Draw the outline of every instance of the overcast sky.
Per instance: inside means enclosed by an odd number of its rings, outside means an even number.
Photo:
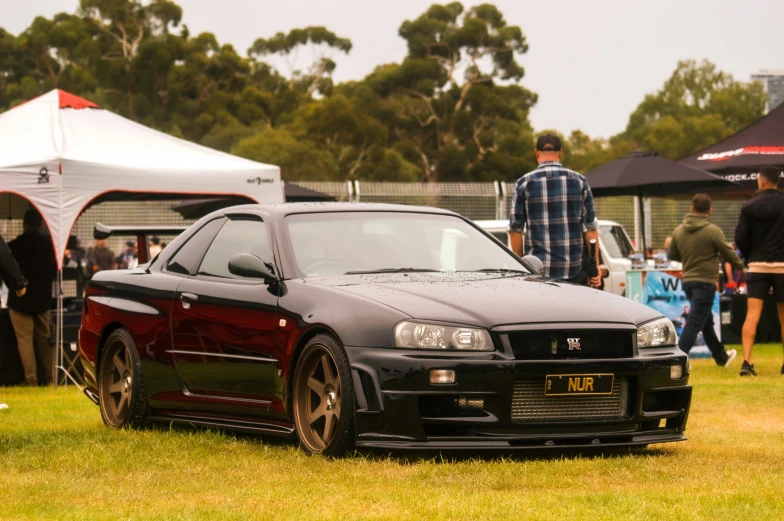
[[[577,128],[595,136],[607,137],[625,129],[628,117],[646,93],[657,91],[674,69],[679,59],[708,59],[745,82],[759,69],[784,69],[784,38],[780,24],[784,19],[784,1],[778,0],[563,0],[559,1],[495,0],[509,24],[521,26],[531,48],[521,61],[526,70],[523,85],[539,94],[539,101],[530,116],[535,129],[553,128],[567,134]],[[401,23],[422,14],[433,1],[414,0],[175,0],[184,10],[183,23],[187,24],[192,34],[204,31],[213,32],[221,43],[231,43],[243,54],[256,38],[309,25],[323,25],[339,35],[351,39],[355,47],[348,56],[335,56],[338,66],[334,76],[337,81],[362,78],[379,64],[402,60],[406,50],[404,41],[396,34]],[[79,0],[0,0],[0,25],[15,35],[24,30],[37,14],[49,17],[60,11],[75,12]],[[464,6],[482,2],[466,0]]]

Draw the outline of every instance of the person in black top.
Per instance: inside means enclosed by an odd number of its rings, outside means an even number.
[[[757,178],[759,193],[742,207],[735,235],[735,242],[748,267],[746,282],[748,298],[747,312],[742,332],[742,339],[744,351],[744,360],[740,376],[756,376],[756,372],[752,359],[752,350],[763,306],[764,300],[772,289],[778,308],[779,320],[784,334],[784,195],[777,190],[781,174],[778,168],[769,166],[761,169]],[[784,376],[784,364],[780,372]]]
[[[9,294],[8,305],[27,385],[47,384],[52,376],[54,357],[54,351],[50,341],[50,313],[52,294],[52,285],[57,269],[53,246],[50,237],[44,235],[39,231],[43,223],[41,216],[36,210],[28,210],[23,219],[24,233],[8,244],[21,269],[22,275],[29,281],[25,295]],[[38,376],[39,363],[41,380]]]
[[[9,289],[20,297],[24,295],[26,291],[27,281],[22,274],[18,265],[9,247],[1,235],[0,237],[0,282],[5,282]]]

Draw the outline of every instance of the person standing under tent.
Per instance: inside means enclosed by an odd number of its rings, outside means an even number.
[[[161,242],[159,237],[153,236],[149,242],[149,251],[150,259],[154,259],[162,250]]]
[[[116,267],[119,269],[134,269],[138,263],[136,252],[136,245],[135,241],[130,240],[125,242],[125,249],[116,260]]]
[[[14,292],[20,297],[24,295],[26,291],[27,281],[23,275],[9,247],[1,235],[0,237],[0,282],[4,282],[11,292]]]
[[[747,312],[742,331],[742,338],[744,353],[744,361],[740,372],[741,376],[757,376],[752,357],[752,351],[763,306],[764,300],[772,289],[777,304],[779,320],[782,328],[782,341],[784,345],[784,195],[777,190],[781,173],[777,168],[769,166],[761,169],[757,178],[759,193],[742,207],[735,234],[735,242],[748,266],[746,281],[748,300]],[[784,363],[780,373],[784,376]]]
[[[93,248],[89,249],[87,253],[87,257],[90,267],[90,276],[100,271],[107,270],[111,270],[115,268],[115,255],[107,246],[107,241],[103,239],[97,239]]]
[[[22,295],[15,293],[9,295],[10,320],[13,326],[24,371],[26,384],[33,386],[43,383],[48,383],[52,375],[54,359],[54,350],[50,340],[50,315],[53,281],[56,275],[57,267],[51,238],[39,232],[44,222],[37,210],[28,210],[23,219],[24,233],[9,243],[9,247],[20,266],[22,274],[28,281],[27,291]],[[39,363],[43,380],[39,380]]]
[[[536,157],[539,164],[538,168],[520,178],[516,183],[509,226],[510,247],[519,256],[529,253],[539,258],[544,263],[544,275],[551,279],[575,283],[585,282],[584,269],[584,253],[592,239],[598,241],[598,223],[595,212],[592,193],[585,176],[561,166],[562,145],[559,138],[551,133],[539,137],[536,144]],[[601,275],[586,280],[589,286],[601,287]],[[596,270],[590,270],[599,273],[597,257]],[[525,233],[525,245],[522,239]]]

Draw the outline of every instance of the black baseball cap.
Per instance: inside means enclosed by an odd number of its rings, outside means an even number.
[[[536,146],[536,151],[552,151],[554,152],[561,151],[562,147],[561,142],[558,136],[551,134],[544,134],[537,139]]]

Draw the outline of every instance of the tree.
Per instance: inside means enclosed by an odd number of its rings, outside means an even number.
[[[102,70],[100,90],[109,94],[116,94],[125,98],[125,114],[134,119],[138,118],[139,109],[150,110],[154,101],[147,95],[146,99],[136,100],[138,82],[147,76],[149,60],[156,53],[149,53],[139,59],[146,42],[148,47],[154,44],[149,41],[154,37],[173,42],[169,37],[169,26],[176,27],[180,22],[182,15],[182,9],[169,0],[154,0],[146,5],[137,0],[80,0],[80,16],[99,31],[98,41],[102,52],[100,59],[104,62],[99,66]],[[176,56],[168,56],[164,63],[158,63],[158,68],[171,66]]]
[[[647,95],[630,117],[627,127],[622,137],[636,143],[642,148],[654,150],[666,157],[678,159],[711,145],[752,123],[764,114],[765,95],[760,84],[738,82],[730,75],[718,70],[715,65],[706,60],[699,63],[693,60],[679,62],[671,77],[666,81],[662,89],[656,93]]]
[[[491,162],[489,156],[497,151],[501,140],[498,131],[506,127],[494,125],[501,119],[519,124],[513,131],[521,131],[527,124],[527,114],[537,97],[518,85],[501,86],[498,82],[518,82],[525,72],[516,59],[529,48],[519,27],[507,25],[500,11],[490,4],[482,4],[465,11],[460,3],[454,2],[447,5],[433,5],[416,20],[404,22],[398,32],[408,43],[408,55],[400,65],[393,64],[377,68],[366,80],[386,102],[387,122],[393,134],[406,143],[406,148],[415,150],[424,181],[462,179],[479,172]]]
[[[284,178],[290,180],[328,181],[340,178],[338,167],[333,156],[329,151],[321,149],[310,142],[301,140],[287,130],[278,130],[269,128],[239,141],[231,153],[253,160],[278,165]]]
[[[348,54],[353,46],[349,39],[340,37],[322,26],[311,26],[300,29],[293,29],[287,34],[280,32],[268,39],[258,38],[247,52],[252,57],[263,57],[271,55],[276,55],[284,60],[289,67],[290,78],[285,84],[289,90],[302,92],[305,98],[310,98],[314,93],[327,94],[331,91],[332,86],[331,75],[337,66],[330,56],[331,52],[338,51]],[[314,61],[305,72],[295,69],[295,64],[298,52],[304,48],[310,48],[311,53],[314,57]]]

